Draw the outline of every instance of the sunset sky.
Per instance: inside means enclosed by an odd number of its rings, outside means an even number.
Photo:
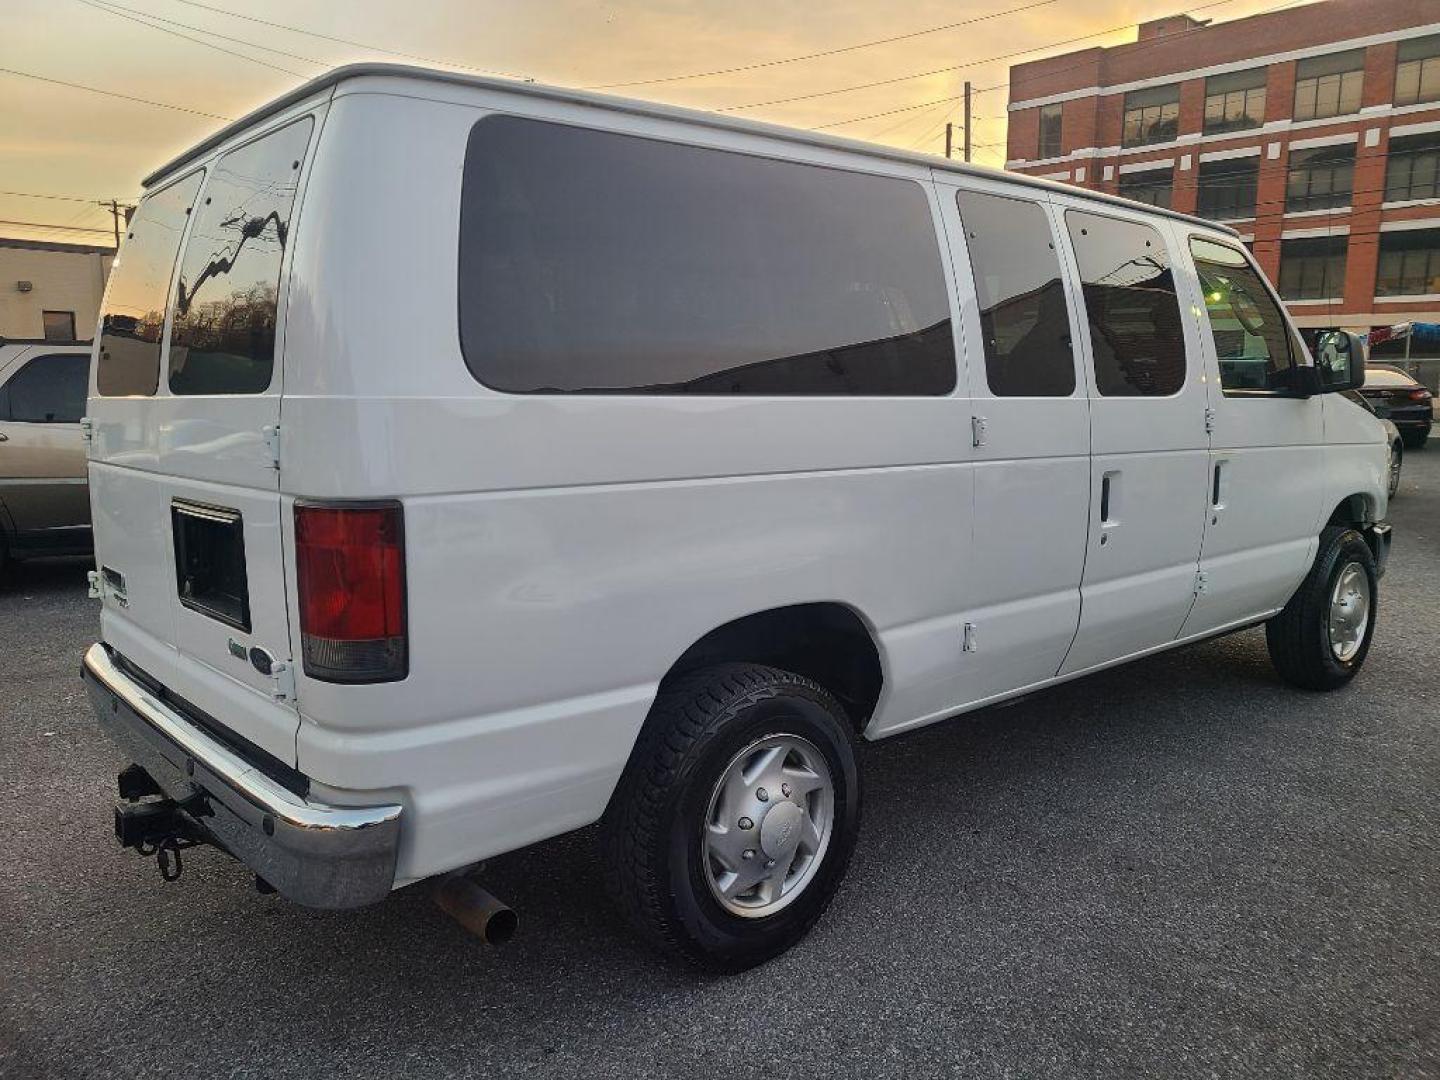
[[[941,153],[945,120],[959,118],[958,102],[872,116],[956,96],[967,77],[975,85],[975,161],[1002,165],[1008,64],[1093,45],[1134,40],[1134,22],[1186,10],[1219,21],[1289,5],[1272,0],[1200,0],[1203,7],[1179,8],[1174,0],[1058,0],[950,29],[921,32],[1022,7],[1028,0],[874,2],[841,0],[822,5],[788,0],[638,0],[489,3],[472,0],[351,0],[345,4],[300,0],[4,0],[0,17],[0,182],[0,235],[88,243],[107,242],[110,218],[93,199],[135,200],[143,174],[224,123],[333,65],[364,59],[396,60],[514,75],[566,86],[593,86],[758,65],[750,70],[612,89],[616,93],[711,110],[753,105],[735,114],[805,128],[870,117],[826,128],[836,134]],[[797,62],[776,61],[900,35],[918,36]],[[187,109],[159,108],[40,80],[35,75]],[[885,85],[781,103],[782,99],[949,68]],[[37,229],[8,222],[34,222],[102,230],[96,233]]]

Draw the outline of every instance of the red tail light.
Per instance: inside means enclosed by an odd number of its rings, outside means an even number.
[[[332,682],[357,683],[401,680],[407,675],[408,664],[402,507],[399,503],[330,505],[295,504],[295,516],[298,591],[304,672],[310,677]]]
[[[1424,402],[1432,399],[1432,394],[1428,389],[1422,388],[1415,388],[1410,390],[1409,395],[1410,399],[1417,402]]]

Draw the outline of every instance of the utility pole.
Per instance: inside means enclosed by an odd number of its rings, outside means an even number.
[[[122,214],[127,225],[135,208],[133,205],[120,204],[115,198],[105,202],[97,203],[103,208],[111,212],[113,219],[115,245],[117,253],[120,245],[121,223]]]
[[[971,107],[971,82],[967,80],[964,84],[963,97],[964,125],[963,160],[968,164],[971,160],[971,146],[972,142],[971,135],[972,118]]]
[[[945,128],[945,156],[948,160],[952,157],[953,137],[953,123],[947,122]]]

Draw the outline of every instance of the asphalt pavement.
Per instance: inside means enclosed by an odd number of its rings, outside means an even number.
[[[1440,446],[1410,455],[1392,513],[1396,549],[1381,594],[1379,633],[1364,671],[1347,690],[1322,696],[1281,685],[1254,630],[1137,663],[866,749],[867,800],[862,834],[846,884],[815,933],[784,958],[735,978],[702,977],[660,959],[632,941],[605,902],[590,829],[491,862],[484,882],[520,912],[520,935],[496,951],[465,935],[415,887],[361,913],[312,913],[255,891],[245,870],[212,851],[187,852],[184,879],[167,885],[151,862],[116,847],[110,825],[117,757],[92,726],[78,673],[81,652],[97,636],[96,604],[86,598],[83,563],[23,566],[0,588],[0,1077],[712,1077],[1440,1077]]]

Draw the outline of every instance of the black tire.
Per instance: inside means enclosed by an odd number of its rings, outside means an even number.
[[[704,969],[726,973],[740,972],[777,956],[799,941],[823,914],[843,877],[859,830],[861,794],[852,726],[839,702],[821,686],[795,673],[758,665],[736,663],[706,668],[663,686],[604,816],[602,830],[607,886],[621,912],[647,942]],[[793,900],[769,916],[747,917],[728,912],[717,900],[706,876],[701,840],[714,788],[736,756],[758,739],[775,734],[801,737],[822,754],[833,782],[833,815],[828,843],[813,874]]]
[[[1397,495],[1400,484],[1404,453],[1403,448],[1403,438],[1392,443],[1389,474],[1387,488],[1387,497],[1393,500]]]
[[[1402,438],[1406,447],[1413,449],[1420,449],[1424,447],[1430,435],[1430,429],[1427,428],[1422,431],[1416,432],[1406,432],[1402,433]]]
[[[1378,607],[1378,583],[1373,555],[1361,534],[1348,526],[1329,526],[1322,532],[1315,564],[1283,610],[1266,624],[1267,642],[1272,662],[1283,679],[1299,687],[1314,690],[1333,690],[1348,683],[1363,665],[1373,639]],[[1330,599],[1338,576],[1353,562],[1362,568],[1369,587],[1370,600],[1363,635],[1357,651],[1344,661],[1332,649],[1329,634]]]

